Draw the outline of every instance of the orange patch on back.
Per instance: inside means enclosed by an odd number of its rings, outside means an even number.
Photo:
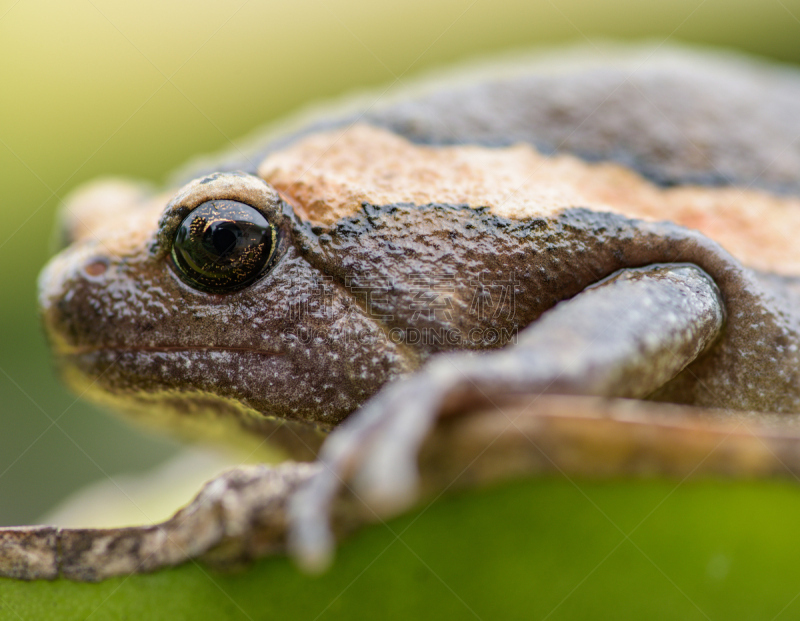
[[[494,148],[471,146],[431,147],[412,143],[388,131],[367,125],[356,125],[350,128],[315,134],[265,158],[259,168],[259,175],[290,199],[300,216],[316,224],[329,225],[358,211],[363,202],[380,205],[404,202],[417,204],[446,203],[488,207],[493,214],[513,219],[553,216],[570,207],[584,207],[649,220],[668,220],[700,231],[715,240],[745,264],[754,268],[786,274],[800,274],[800,245],[795,241],[800,228],[800,199],[734,187],[712,188],[691,186],[660,188],[628,169],[613,163],[588,163],[568,155],[544,156],[528,145]]]

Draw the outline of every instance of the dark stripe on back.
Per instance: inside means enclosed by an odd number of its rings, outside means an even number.
[[[719,55],[680,52],[670,62],[637,71],[609,68],[548,75],[527,74],[512,78],[444,88],[362,113],[312,123],[303,129],[250,151],[244,159],[237,151],[214,170],[244,170],[253,173],[263,157],[315,132],[343,127],[359,120],[390,129],[416,143],[431,145],[473,144],[492,147],[524,142],[546,154],[569,153],[590,161],[615,161],[633,169],[662,187],[690,184],[760,188],[775,193],[800,195],[800,71],[747,61],[733,55],[722,64]],[[193,170],[193,177],[211,169]]]

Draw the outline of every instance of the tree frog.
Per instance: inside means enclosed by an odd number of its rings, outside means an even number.
[[[116,574],[152,570],[197,557],[222,565],[288,549],[310,568],[326,564],[336,534],[405,508],[423,494],[524,473],[558,472],[592,476],[705,473],[764,476],[800,468],[800,437],[792,424],[800,410],[800,245],[800,72],[740,57],[677,49],[646,48],[615,54],[557,53],[438,78],[371,105],[330,111],[272,131],[256,143],[195,167],[178,183],[156,193],[130,181],[102,181],[79,190],[67,203],[62,231],[68,246],[49,263],[40,277],[40,303],[45,327],[67,382],[80,394],[150,423],[190,433],[255,435],[282,448],[292,460],[278,466],[241,467],[208,483],[192,503],[161,525],[113,529],[12,528],[0,530],[0,572],[16,577],[97,580]]]

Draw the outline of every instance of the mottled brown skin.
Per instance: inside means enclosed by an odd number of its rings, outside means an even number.
[[[338,533],[406,506],[418,491],[446,488],[472,456],[487,452],[472,480],[492,480],[521,472],[563,470],[580,474],[688,474],[705,462],[698,456],[734,436],[731,450],[707,462],[706,473],[774,475],[784,461],[798,472],[798,435],[787,426],[768,432],[731,412],[738,410],[800,414],[798,283],[796,258],[777,253],[762,261],[747,230],[778,238],[787,227],[759,228],[760,206],[785,223],[795,222],[800,184],[800,77],[797,73],[673,52],[644,70],[609,67],[476,80],[406,97],[366,113],[328,118],[258,146],[243,159],[215,164],[178,192],[154,195],[118,183],[85,190],[69,206],[64,229],[74,244],[52,261],[39,280],[45,325],[68,381],[87,396],[162,426],[216,433],[222,428],[261,433],[299,459],[313,459],[325,434],[354,413],[320,450],[321,465],[288,467],[277,488],[272,470],[246,477],[250,496],[235,475],[216,481],[183,514],[213,516],[197,523],[197,538],[184,529],[181,514],[161,526],[110,532],[38,529],[0,533],[1,572],[21,578],[65,576],[87,580],[174,564],[200,555],[224,564],[291,547],[309,566],[320,567],[330,553],[329,517]],[[187,284],[169,256],[177,224],[196,206],[211,199],[238,200],[258,209],[280,232],[278,249],[262,277],[246,288],[224,294],[207,294]],[[473,313],[477,290],[512,281],[512,311]],[[603,402],[541,395],[547,393],[656,400],[719,409],[721,415],[651,403]],[[444,277],[447,305],[431,312],[420,297],[433,278]],[[473,334],[497,335],[481,341],[413,338],[420,334]],[[240,503],[236,511],[219,515],[220,492]],[[736,205],[733,225],[724,219],[726,204]],[[84,551],[103,548],[111,554],[89,558]]]
[[[404,273],[456,272],[459,276],[451,299],[454,307],[452,328],[467,332],[473,327],[486,328],[469,309],[472,291],[468,284],[489,277],[503,279],[513,272],[518,283],[514,320],[501,323],[503,317],[491,319],[492,326],[508,333],[531,324],[545,311],[621,269],[660,263],[692,263],[704,269],[720,287],[728,314],[728,327],[722,340],[702,361],[698,361],[662,390],[663,397],[675,402],[741,409],[800,412],[799,360],[797,351],[800,320],[791,306],[769,298],[771,291],[759,281],[759,274],[743,269],[721,248],[703,236],[669,223],[648,223],[579,208],[569,209],[552,218],[509,220],[479,210],[443,205],[414,206],[400,205],[378,208],[364,205],[364,213],[333,225],[327,232],[331,239],[323,245],[311,246],[312,261],[318,261],[326,272],[343,279],[345,275],[355,279],[378,271],[401,283]],[[430,326],[423,316],[415,318],[410,308],[414,292],[397,285],[388,295],[382,313],[395,312],[390,327],[423,329],[443,326],[441,318]],[[400,260],[384,248],[391,247],[414,249]],[[761,376],[758,384],[743,380],[754,374]],[[426,357],[438,350],[430,346],[422,351]],[[735,364],[729,358],[744,358]]]

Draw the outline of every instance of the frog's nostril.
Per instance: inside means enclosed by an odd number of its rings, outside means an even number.
[[[86,274],[91,277],[97,277],[103,275],[107,271],[108,265],[108,260],[104,258],[95,258],[88,262],[83,269]]]

